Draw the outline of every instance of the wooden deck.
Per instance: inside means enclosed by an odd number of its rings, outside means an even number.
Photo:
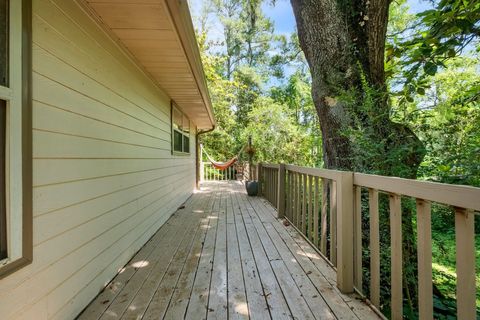
[[[286,226],[275,217],[275,210],[262,198],[246,196],[241,182],[205,182],[201,191],[193,195],[146,244],[81,314],[77,319],[270,319],[374,319],[378,317],[366,304],[352,297],[340,294],[335,285],[336,273],[291,226]]]

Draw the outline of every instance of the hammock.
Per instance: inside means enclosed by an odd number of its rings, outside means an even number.
[[[231,166],[236,163],[240,155],[244,148],[243,146],[242,148],[238,154],[228,161],[224,162],[220,162],[213,160],[213,159],[205,150],[202,145],[202,150],[205,154],[206,155],[208,160],[211,162],[212,166],[219,170],[225,170]]]

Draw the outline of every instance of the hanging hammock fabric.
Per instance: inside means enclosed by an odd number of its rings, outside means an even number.
[[[244,148],[243,146],[242,148],[238,154],[228,161],[224,162],[220,162],[216,161],[211,157],[210,156],[202,146],[202,151],[204,152],[208,159],[215,168],[219,170],[225,170],[236,163],[240,155]]]

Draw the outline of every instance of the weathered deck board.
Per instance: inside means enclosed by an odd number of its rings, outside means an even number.
[[[275,217],[276,211],[264,199],[246,196],[243,185],[238,182],[217,181],[203,184],[202,191],[193,195],[184,208],[178,211],[135,256],[119,274],[79,317],[79,319],[286,319],[378,319],[373,311],[360,301],[340,293],[335,286],[335,272],[292,227],[286,227]]]

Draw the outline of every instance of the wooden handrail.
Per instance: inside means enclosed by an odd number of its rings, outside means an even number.
[[[380,245],[379,222],[379,192],[389,195],[392,271],[391,286],[391,314],[393,319],[403,319],[402,276],[402,214],[401,205],[402,197],[416,198],[417,210],[419,307],[420,319],[433,319],[431,221],[431,202],[447,205],[455,209],[455,221],[457,256],[457,315],[459,319],[471,319],[476,318],[474,216],[480,209],[480,188],[342,171],[277,164],[260,164],[258,178],[262,183],[263,196],[277,209],[279,217],[284,217],[337,269],[337,287],[343,292],[362,291],[362,208],[361,204],[362,190],[368,190],[370,230],[370,300],[375,308],[380,309]]]
[[[262,163],[262,166],[265,168],[275,169],[279,169],[280,165],[278,164],[270,164]]]
[[[384,192],[399,194],[406,196],[427,200],[455,207],[465,208],[480,211],[480,203],[479,188],[468,186],[447,184],[392,177],[357,173],[354,173],[354,185],[380,190]]]

